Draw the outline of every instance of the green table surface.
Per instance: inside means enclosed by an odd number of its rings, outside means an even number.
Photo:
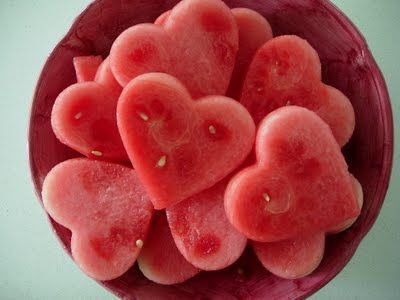
[[[45,214],[36,200],[30,178],[27,159],[27,126],[30,104],[36,81],[46,58],[56,44],[66,32],[75,16],[87,6],[89,0],[0,0],[0,93],[1,117],[0,121],[1,159],[0,183],[2,194],[0,198],[0,299],[114,299],[116,298],[82,273],[62,250],[48,225]],[[399,131],[396,131],[396,146],[391,184],[379,218],[368,235],[362,242],[352,260],[336,278],[311,298],[316,299],[400,299],[400,203],[398,197],[400,193]],[[333,0],[333,2],[349,16],[365,36],[373,53],[385,76],[390,92],[396,129],[400,126],[400,84],[399,80],[400,32],[400,0]]]

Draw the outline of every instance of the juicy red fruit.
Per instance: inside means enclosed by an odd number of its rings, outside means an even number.
[[[122,86],[126,86],[130,80],[141,74],[152,72],[163,72],[173,75],[183,82],[193,97],[197,98],[208,95],[222,95],[226,92],[235,62],[236,53],[238,49],[238,30],[233,16],[229,8],[221,0],[183,0],[157,22],[161,25],[142,24],[131,27],[122,33],[115,41],[110,51],[111,67],[116,78]]]
[[[196,102],[192,100],[188,92],[181,83],[167,74],[151,73],[136,77],[124,90],[119,101],[117,111],[118,126],[126,149],[130,158],[153,202],[156,209],[169,207],[213,185],[222,179],[237,167],[246,157],[251,150],[254,139],[255,127],[250,115],[239,103],[223,96],[211,96],[200,99]]]
[[[265,243],[253,242],[253,248],[259,260],[266,269],[277,276],[287,279],[295,279],[304,277],[308,275],[316,269],[320,263],[323,257],[325,245],[325,233],[315,233],[315,234],[296,237],[295,239],[288,240],[270,243]]]
[[[229,222],[225,213],[223,199],[227,181],[223,180],[215,185],[211,188],[193,196],[168,209],[167,210],[168,221],[177,247],[187,260],[197,267],[203,270],[216,270],[225,268],[235,262],[241,255],[247,243],[247,238],[237,231]]]
[[[250,112],[256,123],[260,122],[267,114],[280,107],[288,105],[295,105],[305,107],[317,113],[330,127],[339,145],[343,146],[348,142],[354,130],[355,124],[354,110],[348,98],[338,90],[321,82],[321,64],[317,53],[308,42],[296,36],[281,36],[273,39],[264,44],[256,53],[250,65],[244,82],[240,101]]]
[[[235,227],[249,238],[262,242],[271,242],[294,238],[300,235],[307,235],[317,232],[323,232],[348,219],[358,216],[360,211],[352,185],[352,181],[345,161],[329,127],[314,113],[304,108],[292,106],[276,110],[265,118],[260,124],[256,139],[256,147],[257,163],[252,166],[241,171],[231,180],[225,195],[225,206],[229,220]]]
[[[46,210],[54,220],[72,231],[71,247],[73,258],[82,270],[88,275],[99,280],[108,280],[113,279],[121,275],[129,269],[135,261],[140,249],[137,245],[137,240],[145,240],[153,211],[152,205],[138,179],[135,171],[129,168],[110,163],[79,158],[65,161],[52,169],[44,181],[42,194],[44,206]]]
[[[196,275],[201,271],[189,263],[178,250],[175,244],[169,228],[166,216],[164,211],[160,212],[157,212],[151,226],[148,237],[145,242],[142,250],[138,258],[138,264],[140,269],[147,278],[158,283],[167,285],[181,283]]]
[[[122,162],[128,160],[127,155],[122,143],[118,130],[115,117],[117,102],[115,98],[106,87],[95,82],[73,84],[58,95],[53,108],[51,118],[52,127],[55,134],[60,141],[75,150],[90,158],[103,159]]]

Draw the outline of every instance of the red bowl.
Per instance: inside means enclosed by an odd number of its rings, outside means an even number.
[[[345,155],[351,171],[360,181],[364,189],[365,203],[359,220],[348,230],[340,234],[328,237],[324,259],[318,269],[307,277],[296,280],[286,280],[276,277],[261,267],[249,249],[238,262],[227,269],[215,272],[204,272],[184,283],[171,286],[162,286],[149,281],[141,274],[136,265],[121,277],[114,280],[99,283],[120,297],[126,299],[226,299],[301,298],[311,295],[335,277],[351,259],[362,239],[368,232],[378,216],[389,182],[392,164],[393,146],[393,123],[389,97],[384,79],[363,37],[347,17],[327,0],[286,0],[266,1],[226,0],[230,7],[246,7],[256,10],[269,20],[276,35],[287,34],[296,34],[308,40],[318,52],[322,61],[324,82],[338,88],[350,98],[356,113],[356,129],[350,142],[345,148]],[[63,89],[76,81],[71,58],[81,55],[107,55],[114,39],[127,27],[144,22],[153,22],[158,15],[174,6],[179,1],[173,0],[148,1],[144,0],[96,0],[76,20],[68,33],[53,51],[42,71],[33,100],[29,132],[29,155],[33,182],[40,202],[43,180],[50,169],[60,162],[80,155],[58,142],[51,129],[50,116],[54,100]],[[70,231],[50,219],[51,224],[65,249],[70,253]],[[244,271],[239,275],[238,268]]]

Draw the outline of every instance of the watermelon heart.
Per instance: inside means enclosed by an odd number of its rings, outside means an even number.
[[[166,285],[181,283],[198,274],[201,271],[188,262],[179,251],[172,236],[165,213],[165,211],[157,211],[154,216],[151,227],[149,231],[148,236],[141,252],[137,260],[139,268],[146,277],[154,282]]]
[[[355,121],[354,111],[349,99],[338,90],[321,82],[321,64],[317,53],[308,42],[296,36],[280,36],[267,42],[257,51],[249,68],[244,82],[240,101],[249,111],[257,124],[269,113],[280,107],[288,105],[296,105],[305,107],[317,113],[330,127],[340,147],[346,144],[354,131]]]
[[[261,242],[273,242],[328,230],[340,223],[357,216],[360,212],[346,163],[339,147],[326,123],[313,112],[304,108],[293,106],[279,109],[268,115],[260,124],[256,139],[256,148],[257,164],[243,170],[232,179],[227,188],[225,195],[225,207],[229,220],[235,227],[249,238]]]
[[[172,207],[167,209],[167,214],[169,225],[177,247],[184,257],[195,266],[203,270],[217,270],[222,269],[234,263],[241,255],[244,250],[247,243],[247,238],[240,233],[231,225],[226,216],[225,212],[223,199],[228,180],[225,179],[212,187],[189,198]]]
[[[163,72],[173,75],[183,82],[190,92],[192,97],[196,98],[207,95],[222,95],[226,92],[235,62],[236,53],[238,49],[238,32],[235,20],[229,8],[221,0],[184,0],[174,7],[162,27],[157,25],[149,24],[136,25],[123,32],[114,42],[110,52],[111,68],[117,80],[122,86],[126,86],[132,78],[144,73],[153,72]]]
[[[137,177],[136,172],[132,169],[115,164],[81,158],[64,161],[49,172],[44,181],[42,193],[44,206],[46,210],[54,220],[72,231],[71,246],[73,258],[81,269],[88,275],[98,280],[110,280],[123,274],[133,265],[148,231],[153,211],[153,207]]]
[[[61,142],[84,155],[91,158],[96,158],[107,159],[113,161],[127,161],[128,159],[119,134],[117,126],[115,113],[117,104],[117,99],[109,90],[106,86],[95,82],[85,82],[71,85],[59,94],[54,104],[51,116],[51,122],[54,133]]]
[[[310,235],[300,236],[294,239],[268,243],[253,242],[252,245],[255,252],[258,258],[264,267],[272,273],[280,277],[287,279],[295,279],[305,277],[314,271],[319,265],[324,255],[325,243],[325,233],[315,233]]]
[[[255,133],[255,125],[246,109],[237,102],[224,96],[210,96],[194,101],[183,85],[176,79],[170,75],[159,73],[149,73],[137,77],[133,80],[124,89],[119,100],[117,110],[117,122],[122,139],[131,161],[151,198],[156,209],[166,208],[183,200],[213,185],[222,179],[237,167],[251,151]]]

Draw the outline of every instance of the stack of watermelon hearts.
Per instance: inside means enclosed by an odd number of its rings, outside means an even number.
[[[154,24],[138,24],[122,32],[114,42],[108,57],[89,56],[73,58],[78,81],[64,90],[55,101],[51,118],[54,133],[60,141],[87,157],[68,160],[54,167],[45,178],[42,193],[45,209],[55,221],[71,230],[71,250],[75,261],[86,274],[98,280],[111,280],[124,274],[137,260],[140,269],[147,278],[161,284],[174,284],[182,282],[203,271],[221,270],[235,263],[249,244],[265,268],[277,276],[290,279],[306,276],[317,268],[324,254],[325,236],[348,229],[360,214],[363,198],[361,185],[348,171],[341,149],[350,139],[355,126],[354,112],[350,101],[338,90],[321,82],[321,66],[317,53],[306,41],[294,36],[272,37],[271,28],[266,20],[256,12],[243,8],[229,9],[221,0],[183,0],[156,20]]]

